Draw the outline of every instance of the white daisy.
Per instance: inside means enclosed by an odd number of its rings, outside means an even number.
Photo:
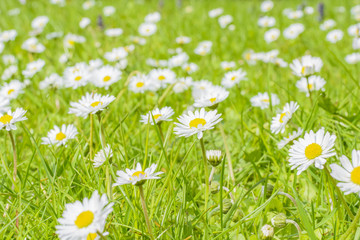
[[[145,16],[144,21],[150,23],[155,23],[161,20],[161,16],[159,12],[152,12],[154,13],[149,13],[149,14]]]
[[[265,93],[257,93],[259,94],[255,96],[250,99],[252,106],[256,107],[260,107],[261,109],[265,109],[269,107],[270,105],[270,100],[269,96],[267,92],[263,92]],[[272,106],[275,106],[279,104],[280,102],[280,101],[277,95],[272,93],[271,96],[271,100]]]
[[[60,88],[64,85],[64,81],[63,78],[56,73],[52,73],[51,75],[47,77],[42,81],[39,83],[39,87],[40,89],[44,89],[50,87]]]
[[[87,40],[83,36],[70,33],[64,37],[63,43],[65,48],[73,48],[75,47],[75,43],[83,43]]]
[[[63,32],[52,32],[46,35],[46,39],[50,40],[62,37],[63,36]]]
[[[273,8],[274,4],[272,1],[268,0],[264,1],[263,1],[260,6],[261,11],[263,12],[267,12],[271,10]]]
[[[188,88],[192,86],[192,83],[193,81],[191,77],[183,77],[185,78],[181,78],[177,79],[177,80],[173,88],[173,91],[176,93],[181,93],[188,89]]]
[[[210,18],[214,18],[220,16],[223,12],[224,11],[223,8],[215,8],[217,9],[213,9],[208,12],[208,14]]]
[[[284,28],[283,34],[284,38],[289,39],[294,39],[298,37],[305,29],[304,25],[300,23],[295,23],[293,24],[292,24],[288,27],[285,30]]]
[[[309,96],[312,91],[324,90],[324,86],[326,83],[326,81],[322,78],[319,76],[314,75],[307,78],[302,78],[298,81],[296,82],[296,86],[301,92],[305,92],[307,97],[308,96]]]
[[[305,55],[307,56],[304,56],[299,59],[295,59],[290,65],[291,70],[292,70],[294,75],[302,77],[306,77],[320,71],[323,65],[321,58],[317,57],[313,57],[309,55]]]
[[[17,31],[15,30],[7,30],[0,33],[0,42],[5,42],[14,41],[17,35]]]
[[[103,96],[100,94],[95,93],[95,94],[90,93],[86,93],[86,95],[82,97],[79,101],[80,102],[70,102],[71,109],[70,107],[69,112],[69,113],[78,116],[85,118],[90,114],[94,114],[100,111],[103,111],[111,102],[115,100],[115,97],[109,95]]]
[[[164,88],[169,84],[171,84],[175,82],[176,80],[176,76],[174,72],[172,70],[168,69],[154,69],[149,72],[149,77],[151,81],[160,86],[160,88]]]
[[[66,87],[70,87],[74,89],[87,85],[90,80],[91,76],[90,72],[87,65],[85,64],[77,64],[76,66],[65,69],[64,74],[64,83]]]
[[[247,80],[246,75],[248,74],[240,68],[241,69],[239,69],[235,71],[231,71],[226,73],[223,78],[221,82],[221,86],[222,85],[226,88],[231,88],[240,82],[240,81]]]
[[[104,58],[110,62],[114,62],[118,61],[122,59],[124,59],[128,56],[128,52],[122,47],[118,47],[120,48],[114,48],[110,51],[112,52],[107,52],[104,54]]]
[[[22,73],[25,77],[30,78],[32,77],[44,67],[45,63],[45,61],[41,59],[38,59],[38,60],[31,62],[26,65],[26,69],[22,71]]]
[[[258,25],[261,27],[273,27],[275,25],[276,21],[274,17],[267,16],[263,16],[258,19]]]
[[[34,19],[33,20],[31,23],[32,28],[35,29],[42,29],[46,26],[49,21],[49,18],[46,16],[39,16]]]
[[[189,74],[196,72],[199,68],[197,64],[193,63],[185,63],[182,67],[182,69],[186,71]]]
[[[17,98],[18,95],[24,92],[23,90],[25,86],[24,85],[23,83],[18,80],[13,80],[8,83],[5,82],[3,86],[1,87],[0,92],[0,96],[6,99],[13,99]]]
[[[12,65],[17,63],[18,62],[17,58],[13,55],[9,54],[4,55],[2,56],[2,60],[5,65]]]
[[[360,37],[360,23],[358,23],[353,25],[352,25],[348,27],[348,34],[353,37]]]
[[[162,122],[163,121],[171,121],[173,120],[169,118],[175,113],[171,107],[164,107],[160,109],[158,108],[157,108],[151,111],[144,115],[141,115],[141,120],[139,121],[145,124],[151,123],[151,125],[154,125],[153,118],[154,118],[156,124],[158,124]]]
[[[121,78],[122,72],[114,67],[112,66],[107,65],[98,69],[93,73],[94,75],[92,80],[94,85],[98,87],[105,87],[105,89],[108,89],[110,85],[120,80]]]
[[[329,20],[325,20],[321,25],[320,23],[320,29],[324,31],[328,30],[336,25],[336,22],[332,19],[327,19]]]
[[[96,168],[100,167],[106,160],[112,158],[113,156],[113,152],[109,144],[107,144],[105,148],[101,150],[97,153],[92,161],[93,162],[93,166]]]
[[[45,46],[43,44],[39,43],[38,39],[34,37],[28,39],[22,44],[21,48],[29,52],[34,53],[40,53],[44,51],[45,50]]]
[[[121,28],[113,28],[109,29],[106,29],[105,31],[105,35],[111,37],[117,37],[121,35],[122,35],[123,31]]]
[[[179,67],[183,65],[188,61],[189,57],[185,52],[181,52],[183,53],[180,53],[176,55],[171,57],[168,61],[168,67],[170,68]]]
[[[1,75],[1,79],[6,81],[7,80],[9,79],[18,72],[18,66],[16,65],[12,65],[10,66],[4,70],[3,74]]]
[[[224,15],[220,17],[219,16],[218,20],[220,27],[224,29],[225,28],[231,23],[233,22],[233,17],[230,15]]]
[[[217,106],[217,104],[223,101],[228,97],[229,93],[227,90],[220,86],[213,86],[207,90],[197,98],[196,97],[195,102],[193,105],[196,107],[208,107]]]
[[[175,123],[176,127],[174,129],[176,135],[181,136],[189,137],[197,133],[197,138],[200,139],[203,137],[203,131],[215,128],[213,127],[222,120],[221,114],[217,114],[217,110],[206,112],[204,108],[199,109],[201,110],[196,110],[194,113],[190,111],[186,114],[181,115],[178,119],[179,123]]]
[[[181,44],[181,45],[189,43],[191,40],[192,39],[186,36],[180,36],[175,39],[176,41],[176,43]]]
[[[336,155],[334,147],[336,136],[332,134],[331,136],[329,132],[325,132],[324,128],[322,128],[315,133],[311,130],[308,134],[306,132],[304,138],[300,138],[299,140],[295,140],[289,151],[290,159],[289,157],[289,162],[292,170],[297,168],[297,175],[301,174],[305,170],[311,165],[314,164],[316,168],[323,169],[326,159],[332,156]]]
[[[291,133],[286,137],[284,137],[277,145],[279,150],[280,149],[281,149],[286,145],[291,142],[295,139],[302,135],[303,129],[299,128],[295,131],[294,131]]]
[[[43,137],[42,140],[42,144],[51,145],[55,145],[59,146],[63,145],[66,147],[67,140],[74,139],[78,133],[76,127],[72,124],[67,125],[63,124],[60,129],[59,127],[55,125],[53,129],[48,132],[47,137]]]
[[[8,131],[12,130],[16,130],[17,128],[15,124],[17,122],[27,120],[27,117],[24,116],[26,112],[25,110],[21,108],[17,108],[14,112],[12,110],[8,110],[7,112],[0,115],[0,129],[6,128],[5,129]]]
[[[212,42],[210,41],[203,41],[201,42],[200,42],[196,48],[195,47],[194,53],[198,55],[203,56],[211,52],[212,44]]]
[[[156,31],[157,30],[157,26],[153,23],[143,23],[139,26],[138,31],[141,36],[145,36],[145,37],[153,35]]]
[[[332,169],[331,176],[335,179],[339,181],[340,181],[337,185],[344,193],[346,195],[352,193],[360,194],[360,151],[354,150],[352,152],[352,161],[351,161],[344,155],[340,157],[341,164],[342,166],[337,165],[339,164],[331,164],[330,167]]]
[[[280,30],[276,28],[273,28],[265,32],[264,37],[265,41],[268,43],[270,43],[278,39],[280,35]]]
[[[353,54],[346,55],[345,60],[347,63],[351,64],[355,64],[359,62],[360,62],[360,53],[351,53]]]
[[[136,75],[130,78],[130,82],[128,87],[130,91],[134,92],[135,93],[143,93],[148,90],[152,90],[150,91],[157,90],[158,88],[158,86],[154,85],[152,81],[144,74],[136,74]]]
[[[97,232],[103,232],[106,223],[106,219],[109,214],[113,211],[113,203],[109,203],[105,194],[100,197],[97,191],[94,191],[90,199],[87,198],[83,199],[83,202],[77,201],[73,203],[66,204],[62,217],[58,219],[59,225],[56,226],[56,232],[61,240],[68,240],[91,239],[98,239]]]
[[[85,17],[83,17],[79,23],[80,28],[84,29],[85,28],[91,23],[91,20],[89,18]]]
[[[130,39],[133,43],[141,45],[145,45],[146,44],[146,40],[147,39],[143,38],[136,36],[130,36]]]
[[[115,7],[111,6],[105,6],[103,9],[104,16],[110,16],[114,14],[116,10]]]
[[[226,71],[230,70],[234,68],[235,68],[236,65],[234,61],[222,61],[220,64],[221,68]]]
[[[208,90],[212,87],[214,86],[211,81],[205,80],[201,80],[197,81],[193,81],[192,88],[192,95],[194,99],[198,98],[202,95]]]
[[[341,40],[342,39],[344,34],[342,30],[336,29],[337,30],[333,30],[329,32],[326,36],[326,40],[332,43],[335,43]]]
[[[129,184],[136,185],[140,185],[144,184],[146,180],[153,179],[159,179],[161,178],[157,176],[161,174],[164,172],[155,172],[156,168],[157,168],[157,164],[153,164],[149,167],[151,168],[147,168],[143,171],[140,163],[137,163],[136,168],[134,169],[126,169],[125,172],[120,170],[116,173],[118,177],[113,185],[114,186]]]
[[[291,101],[290,103],[286,103],[281,113],[277,114],[276,116],[272,118],[271,126],[270,128],[272,133],[278,134],[279,132],[284,133],[286,125],[292,117],[292,115],[299,107],[299,105],[295,102]]]

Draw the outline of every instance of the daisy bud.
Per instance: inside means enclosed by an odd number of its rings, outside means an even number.
[[[237,209],[232,219],[233,222],[237,222],[244,217],[244,214],[242,210],[241,209]]]
[[[222,212],[225,214],[231,209],[232,205],[232,203],[230,199],[224,199],[223,202],[223,207]]]
[[[271,220],[272,225],[277,228],[282,228],[286,226],[286,215],[284,213],[280,213],[280,214],[275,215]]]
[[[206,151],[206,157],[209,163],[214,167],[218,166],[221,162],[222,160],[222,152],[219,150],[210,150]]]
[[[261,239],[265,240],[266,239],[272,239],[274,235],[274,228],[270,225],[267,224],[265,225],[261,228]]]
[[[213,181],[211,182],[210,191],[213,195],[214,194],[218,193],[220,188],[218,187],[220,186],[219,182],[215,181]]]

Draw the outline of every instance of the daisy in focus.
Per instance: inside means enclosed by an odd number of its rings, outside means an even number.
[[[101,150],[97,153],[92,161],[93,162],[93,166],[96,168],[100,167],[105,161],[113,157],[113,152],[109,144],[107,144],[105,148]]]
[[[223,88],[219,86],[215,86],[210,88],[202,94],[197,98],[195,100],[194,106],[202,108],[203,107],[216,107],[218,103],[219,103],[223,101],[229,96],[229,92]]]
[[[77,201],[73,203],[66,204],[62,217],[58,219],[59,225],[56,226],[56,232],[61,240],[89,239],[98,239],[98,232],[102,233],[104,230],[107,216],[113,211],[113,203],[109,203],[105,194],[100,196],[97,191],[94,191],[90,199],[86,198],[81,202]]]
[[[0,115],[0,129],[6,128],[5,129],[8,131],[12,130],[16,130],[17,128],[15,124],[16,123],[22,121],[27,120],[27,117],[24,116],[26,112],[25,110],[21,108],[17,108],[14,112],[11,110],[9,110],[5,113]]]
[[[324,92],[324,86],[326,83],[326,81],[322,78],[320,76],[316,76],[314,75],[307,78],[302,78],[298,81],[296,82],[296,86],[301,92],[305,92],[306,94],[306,96],[310,96],[310,92],[315,91],[323,90]]]
[[[109,86],[118,81],[121,79],[122,72],[114,67],[112,66],[108,66],[108,65],[100,68],[95,71],[93,80],[93,84],[98,87],[103,87],[108,90]]]
[[[255,96],[250,99],[252,106],[256,107],[260,107],[260,109],[264,109],[269,108],[270,104],[270,100],[269,95],[266,91],[265,93],[257,93],[259,94]],[[271,100],[272,106],[275,106],[279,104],[281,102],[276,94],[271,94]]]
[[[67,142],[72,139],[76,139],[75,138],[78,133],[76,127],[72,124],[67,125],[63,124],[60,129],[59,127],[55,125],[53,129],[48,132],[47,137],[43,137],[42,140],[42,144],[51,145],[55,145],[59,146],[63,145],[66,147]]]
[[[352,152],[352,161],[351,161],[344,155],[340,157],[341,166],[337,164],[331,164],[330,167],[332,169],[331,176],[340,182],[336,185],[344,192],[345,195],[352,193],[360,194],[360,151],[354,150]]]
[[[311,130],[309,133],[305,133],[304,138],[300,138],[299,140],[295,140],[289,151],[290,159],[289,157],[289,162],[292,170],[297,168],[297,175],[306,170],[310,165],[314,164],[316,168],[323,169],[326,162],[326,159],[335,155],[336,155],[334,147],[336,136],[332,135],[328,132],[325,132],[324,128],[322,128],[315,133]]]
[[[80,102],[70,102],[70,106],[71,106],[68,113],[73,114],[80,117],[87,118],[89,114],[94,114],[98,112],[102,111],[107,108],[108,105],[115,100],[115,96],[107,95],[103,96],[100,94],[85,93],[87,94],[78,101]]]
[[[246,78],[247,73],[240,68],[240,69],[233,71],[227,72],[224,76],[221,82],[221,86],[222,85],[226,88],[231,88],[237,84],[241,81],[247,80],[247,76]]]
[[[134,169],[126,169],[125,172],[121,170],[116,172],[116,173],[118,177],[113,185],[114,186],[118,186],[128,184],[136,185],[140,185],[144,184],[146,180],[153,179],[159,179],[161,178],[157,176],[164,173],[162,172],[155,172],[156,168],[157,168],[157,164],[152,164],[149,169],[148,167],[143,171],[140,163],[137,163],[136,168]]]
[[[301,77],[306,77],[320,71],[323,65],[323,64],[322,60],[318,57],[313,57],[309,55],[305,55],[307,56],[304,56],[299,59],[295,59],[290,65],[291,70],[292,70],[294,75]]]
[[[291,119],[293,114],[299,107],[299,105],[295,102],[291,101],[290,103],[286,103],[281,113],[278,114],[274,117],[273,118],[271,124],[271,128],[270,128],[272,133],[278,134],[279,132],[284,133],[286,125],[290,120]]]
[[[169,118],[175,113],[171,107],[164,107],[160,109],[158,108],[157,108],[149,112],[145,115],[141,115],[141,120],[139,121],[145,124],[151,123],[149,124],[154,125],[154,123],[153,119],[154,117],[155,123],[155,124],[159,124],[163,121],[171,121],[173,120]]]
[[[199,109],[194,112],[189,111],[187,114],[184,114],[177,118],[180,123],[174,123],[177,125],[174,129],[176,135],[180,136],[189,137],[197,133],[197,138],[200,139],[203,137],[203,132],[210,129],[213,129],[216,124],[222,121],[221,114],[217,114],[217,110],[206,112],[204,108]]]

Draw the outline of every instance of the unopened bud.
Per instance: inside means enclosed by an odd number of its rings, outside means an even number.
[[[282,228],[286,226],[286,215],[284,213],[280,213],[278,214],[271,219],[271,222],[274,227],[278,228]]]
[[[213,195],[214,194],[218,193],[220,188],[218,187],[220,186],[219,182],[215,181],[213,181],[211,182],[210,191]]]
[[[222,161],[222,152],[219,150],[210,150],[206,151],[206,157],[208,161],[211,165],[215,167],[219,165]]]
[[[223,202],[223,207],[222,212],[225,214],[231,209],[232,205],[232,203],[230,199],[224,199]]]
[[[237,209],[232,219],[233,222],[237,222],[244,217],[244,214],[242,210],[241,209]]]
[[[274,235],[274,228],[270,225],[267,224],[265,225],[261,228],[261,239],[263,240],[272,239]]]

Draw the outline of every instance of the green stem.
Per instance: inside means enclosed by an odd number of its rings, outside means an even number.
[[[145,199],[142,185],[139,185],[139,189],[141,201],[143,211],[145,219],[149,234],[150,234],[150,238],[153,239],[154,239],[152,231],[152,229],[148,215],[146,204],[146,203]]]
[[[204,210],[206,213],[208,205],[209,191],[209,180],[208,182],[209,176],[207,162],[205,147],[204,145],[203,138],[201,138],[200,141],[203,156],[204,166],[205,184],[206,184],[205,193],[205,205]],[[205,226],[205,233],[204,237],[207,238],[207,226]],[[207,225],[207,214],[205,214],[205,219]]]
[[[90,139],[89,146],[90,156],[90,160],[94,159],[93,158],[93,114],[89,114],[90,116]]]
[[[110,171],[109,161],[108,159],[106,166],[106,186],[107,194],[110,200],[112,200],[111,188],[111,184]],[[98,117],[100,129],[99,134],[100,132],[100,136],[102,147],[103,151],[104,150],[106,146],[105,137],[104,131],[101,119],[101,114],[98,114]]]
[[[357,213],[353,221],[348,229],[340,238],[340,240],[346,240],[347,238],[356,228],[360,219],[360,208],[359,208]]]
[[[12,132],[13,131],[8,131],[11,140],[13,151],[13,163],[14,167],[13,178],[13,182],[12,189],[15,189],[16,182],[17,176],[17,154],[15,142]],[[18,210],[16,210],[16,224],[17,230],[19,227],[19,221],[18,214]]]
[[[163,144],[164,142],[164,137],[163,132],[161,126],[161,122],[157,124],[160,134]]]

